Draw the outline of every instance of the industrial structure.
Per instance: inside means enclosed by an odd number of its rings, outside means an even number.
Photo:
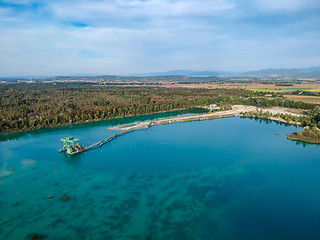
[[[79,144],[79,139],[75,139],[75,138],[71,136],[72,137],[65,137],[60,140],[63,142],[63,148],[58,152],[63,152],[68,151],[66,152],[70,155],[73,155],[87,150],[87,148],[83,146],[81,147]]]

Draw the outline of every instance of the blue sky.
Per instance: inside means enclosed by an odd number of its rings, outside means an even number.
[[[0,76],[44,75],[93,74],[124,74],[144,72],[155,72],[179,69],[200,70],[216,70],[239,71],[267,68],[296,68],[320,65],[320,0],[314,0],[117,0],[0,0]]]

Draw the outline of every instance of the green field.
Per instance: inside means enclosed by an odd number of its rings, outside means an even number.
[[[248,89],[248,90],[256,92],[266,92],[277,93],[281,93],[288,92],[287,90],[283,90],[269,89]]]
[[[313,89],[299,88],[283,88],[279,89],[247,89],[255,92],[267,92],[278,93],[291,92],[299,90],[300,91],[305,91],[316,92],[320,92],[320,88]]]
[[[304,91],[308,89],[304,88],[282,88],[282,90],[289,91],[298,91],[296,90]]]
[[[313,89],[303,90],[305,91],[316,92],[320,92],[320,88],[316,88],[318,89]]]

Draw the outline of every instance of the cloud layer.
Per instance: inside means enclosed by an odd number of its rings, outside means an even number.
[[[0,2],[0,76],[29,75],[103,74],[125,74],[137,72],[163,71],[175,69],[214,70],[247,70],[271,67],[304,67],[320,64],[320,49],[319,45],[320,33],[320,5],[317,0],[285,0],[280,2],[273,0],[244,1],[222,0],[109,0],[82,0],[78,1],[42,0],[9,0]]]

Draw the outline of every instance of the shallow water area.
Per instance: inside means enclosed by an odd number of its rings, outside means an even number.
[[[294,127],[270,121],[236,117],[232,118],[161,125],[128,133],[101,147],[73,156],[57,152],[61,147],[60,137],[73,136],[79,138],[82,145],[88,145],[112,135],[115,131],[107,130],[108,126],[120,124],[116,122],[108,122],[60,128],[22,136],[0,143],[0,239],[31,239],[32,234],[42,235],[47,239],[263,239],[320,239],[320,187],[320,146],[313,144],[304,144],[287,140],[286,135],[298,130]],[[137,117],[133,121],[141,121],[147,119]]]

